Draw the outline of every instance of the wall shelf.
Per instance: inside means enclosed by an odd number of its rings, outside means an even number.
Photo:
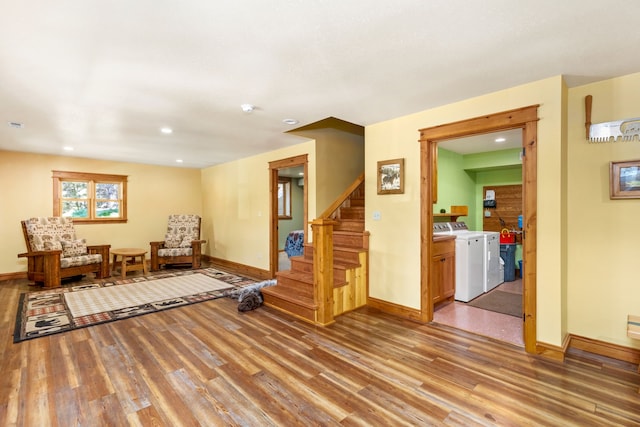
[[[456,222],[459,216],[468,216],[468,206],[464,205],[457,205],[459,206],[452,205],[449,213],[433,213],[434,218],[450,218],[450,222]]]

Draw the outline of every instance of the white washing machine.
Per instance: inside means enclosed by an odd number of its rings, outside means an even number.
[[[455,300],[467,302],[484,293],[484,264],[485,254],[483,233],[469,231],[464,223],[450,222],[449,223],[434,223],[434,234],[450,234],[456,236],[455,245],[455,263],[456,279]],[[447,232],[445,224],[450,228]]]
[[[484,293],[484,257],[485,253],[484,246],[484,237],[482,233],[469,232],[456,235],[456,281],[455,300],[467,302]]]

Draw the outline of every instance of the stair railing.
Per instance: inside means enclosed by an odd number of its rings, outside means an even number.
[[[318,217],[324,219],[332,218],[332,217],[336,210],[342,206],[345,201],[349,199],[352,194],[364,181],[364,173],[357,177],[355,181],[342,193],[338,196],[334,202]]]

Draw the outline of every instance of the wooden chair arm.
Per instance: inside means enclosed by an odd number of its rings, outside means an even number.
[[[40,251],[30,252],[18,254],[18,257],[32,257],[51,256],[56,256],[54,255],[60,256],[61,253],[62,255],[62,250],[49,250],[47,251]]]
[[[99,254],[103,256],[103,263],[106,259],[107,264],[108,262],[109,256],[109,252],[111,245],[91,245],[86,247],[89,254]]]
[[[150,242],[151,247],[154,248],[164,248],[164,241],[153,241],[155,242]]]

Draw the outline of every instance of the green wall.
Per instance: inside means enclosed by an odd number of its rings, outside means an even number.
[[[465,205],[469,206],[469,217],[460,217],[460,220],[466,222],[469,227],[475,226],[472,210],[475,194],[475,177],[473,172],[470,173],[464,170],[464,156],[451,151],[440,148],[438,150],[438,193],[437,202],[434,206],[434,213],[438,213],[441,209],[445,209],[448,214],[451,210],[451,205]]]
[[[450,213],[450,205],[467,205],[469,209],[469,216],[459,218],[466,223],[470,229],[478,230],[482,229],[483,217],[483,186],[492,185],[509,185],[522,183],[522,165],[519,148],[466,155],[462,155],[439,147],[438,152],[438,200],[434,207],[435,214],[443,209]]]

